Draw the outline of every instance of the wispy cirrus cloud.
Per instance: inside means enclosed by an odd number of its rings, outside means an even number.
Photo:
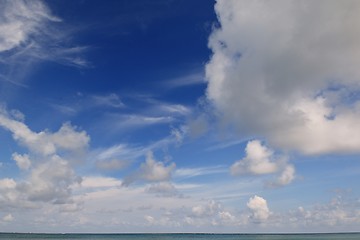
[[[183,179],[186,178],[191,178],[199,176],[215,174],[226,173],[228,172],[228,169],[224,166],[220,165],[222,166],[211,166],[207,167],[191,168],[179,168],[175,170],[174,177],[177,178]]]
[[[88,47],[80,46],[75,46],[69,43],[70,36],[67,30],[63,28],[63,23],[60,18],[52,14],[49,8],[43,1],[37,0],[33,1],[17,0],[11,1],[5,0],[0,2],[0,68],[3,73],[0,78],[0,80],[11,83],[18,86],[26,87],[22,80],[25,76],[26,72],[31,70],[31,66],[40,61],[53,61],[61,64],[79,67],[86,67],[90,64],[81,56]]]
[[[195,85],[204,84],[206,83],[204,73],[202,72],[197,72],[195,73],[190,73],[190,74],[175,78],[171,79],[169,79],[163,82],[163,86],[164,86],[170,89],[175,88],[189,86]]]

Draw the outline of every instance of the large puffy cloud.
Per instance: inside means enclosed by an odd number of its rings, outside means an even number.
[[[286,185],[290,183],[294,180],[295,176],[295,169],[293,165],[289,164],[284,156],[277,157],[272,150],[265,146],[261,144],[261,142],[257,140],[253,140],[248,142],[245,150],[246,156],[242,159],[236,162],[231,166],[230,171],[232,175],[237,176],[250,175],[254,175],[273,174],[278,173],[279,176],[273,181],[268,182],[267,185],[270,187],[276,187]]]
[[[0,202],[2,206],[15,207],[36,207],[38,202],[43,202],[55,204],[74,204],[72,197],[72,186],[81,182],[81,178],[75,173],[73,166],[81,155],[86,149],[90,140],[85,131],[79,131],[69,123],[65,123],[58,131],[53,133],[49,131],[35,132],[30,129],[25,123],[16,119],[10,115],[3,106],[0,110],[0,126],[12,133],[13,139],[27,149],[28,153],[23,154],[13,153],[12,157],[20,169],[26,172],[25,179],[14,180],[10,178],[0,179]]]
[[[360,151],[360,124],[358,120],[360,116],[359,100],[357,94],[360,89],[360,71],[358,65],[360,54],[360,27],[359,22],[360,2],[355,0],[343,1],[330,0],[310,1],[306,0],[294,1],[272,1],[218,0],[215,7],[220,24],[213,32],[209,39],[209,46],[214,53],[206,67],[206,77],[208,81],[207,95],[224,119],[238,130],[242,137],[264,136],[273,146],[300,151],[306,154],[317,154],[337,152],[344,153]]]

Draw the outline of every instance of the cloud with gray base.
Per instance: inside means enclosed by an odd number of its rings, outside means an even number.
[[[214,29],[209,39],[209,46],[213,54],[206,67],[206,78],[208,82],[207,97],[214,105],[223,123],[227,123],[231,129],[235,129],[242,138],[257,136],[264,137],[273,147],[290,150],[295,150],[305,154],[348,153],[360,152],[360,121],[360,100],[355,96],[360,90],[360,69],[358,65],[360,54],[360,2],[356,0],[343,1],[331,0],[288,0],[272,1],[220,0],[214,5],[220,26]]]
[[[271,213],[268,207],[267,202],[265,199],[256,195],[252,197],[251,197],[247,203],[247,206],[250,211],[251,211],[251,215],[249,217],[252,221],[257,222],[262,222],[266,221],[269,217]]]
[[[275,156],[274,152],[266,146],[262,145],[260,141],[256,140],[248,141],[245,151],[246,154],[244,158],[236,162],[230,167],[230,171],[233,176],[259,175],[274,174],[279,174],[275,180],[269,181],[266,185],[269,187],[278,187],[286,185],[292,182],[295,178],[295,170],[294,166],[288,163],[286,157],[282,156]]]
[[[146,161],[140,165],[140,168],[134,173],[124,178],[123,184],[121,185],[126,186],[127,186],[136,181],[140,180],[150,182],[158,182],[169,181],[171,178],[172,173],[176,167],[175,163],[171,163],[171,164],[167,166],[162,162],[154,160],[153,153],[149,151],[146,157]]]
[[[24,147],[29,151],[25,154],[13,153],[12,156],[17,165],[26,175],[25,179],[15,180],[11,178],[0,179],[0,191],[1,193],[0,202],[2,206],[32,208],[37,207],[40,202],[55,204],[73,204],[72,193],[72,186],[81,183],[81,178],[75,172],[73,166],[87,149],[90,139],[85,131],[79,131],[69,123],[65,123],[58,131],[53,133],[48,131],[34,132],[23,122],[13,118],[3,106],[0,110],[0,127],[11,132],[15,142]]]

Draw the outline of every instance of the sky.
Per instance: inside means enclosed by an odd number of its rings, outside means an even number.
[[[339,232],[360,231],[360,67],[360,0],[261,0],[257,1],[235,0],[152,0],[117,0],[99,1],[95,0],[53,1],[0,0],[0,232],[103,233],[173,232],[251,233],[278,232]]]

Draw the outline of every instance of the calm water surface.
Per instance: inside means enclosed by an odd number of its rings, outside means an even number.
[[[0,234],[0,239],[17,240],[21,239],[34,240],[60,239],[73,240],[79,239],[102,240],[360,240],[360,233],[325,234],[279,234],[281,235],[273,234],[6,234]]]

